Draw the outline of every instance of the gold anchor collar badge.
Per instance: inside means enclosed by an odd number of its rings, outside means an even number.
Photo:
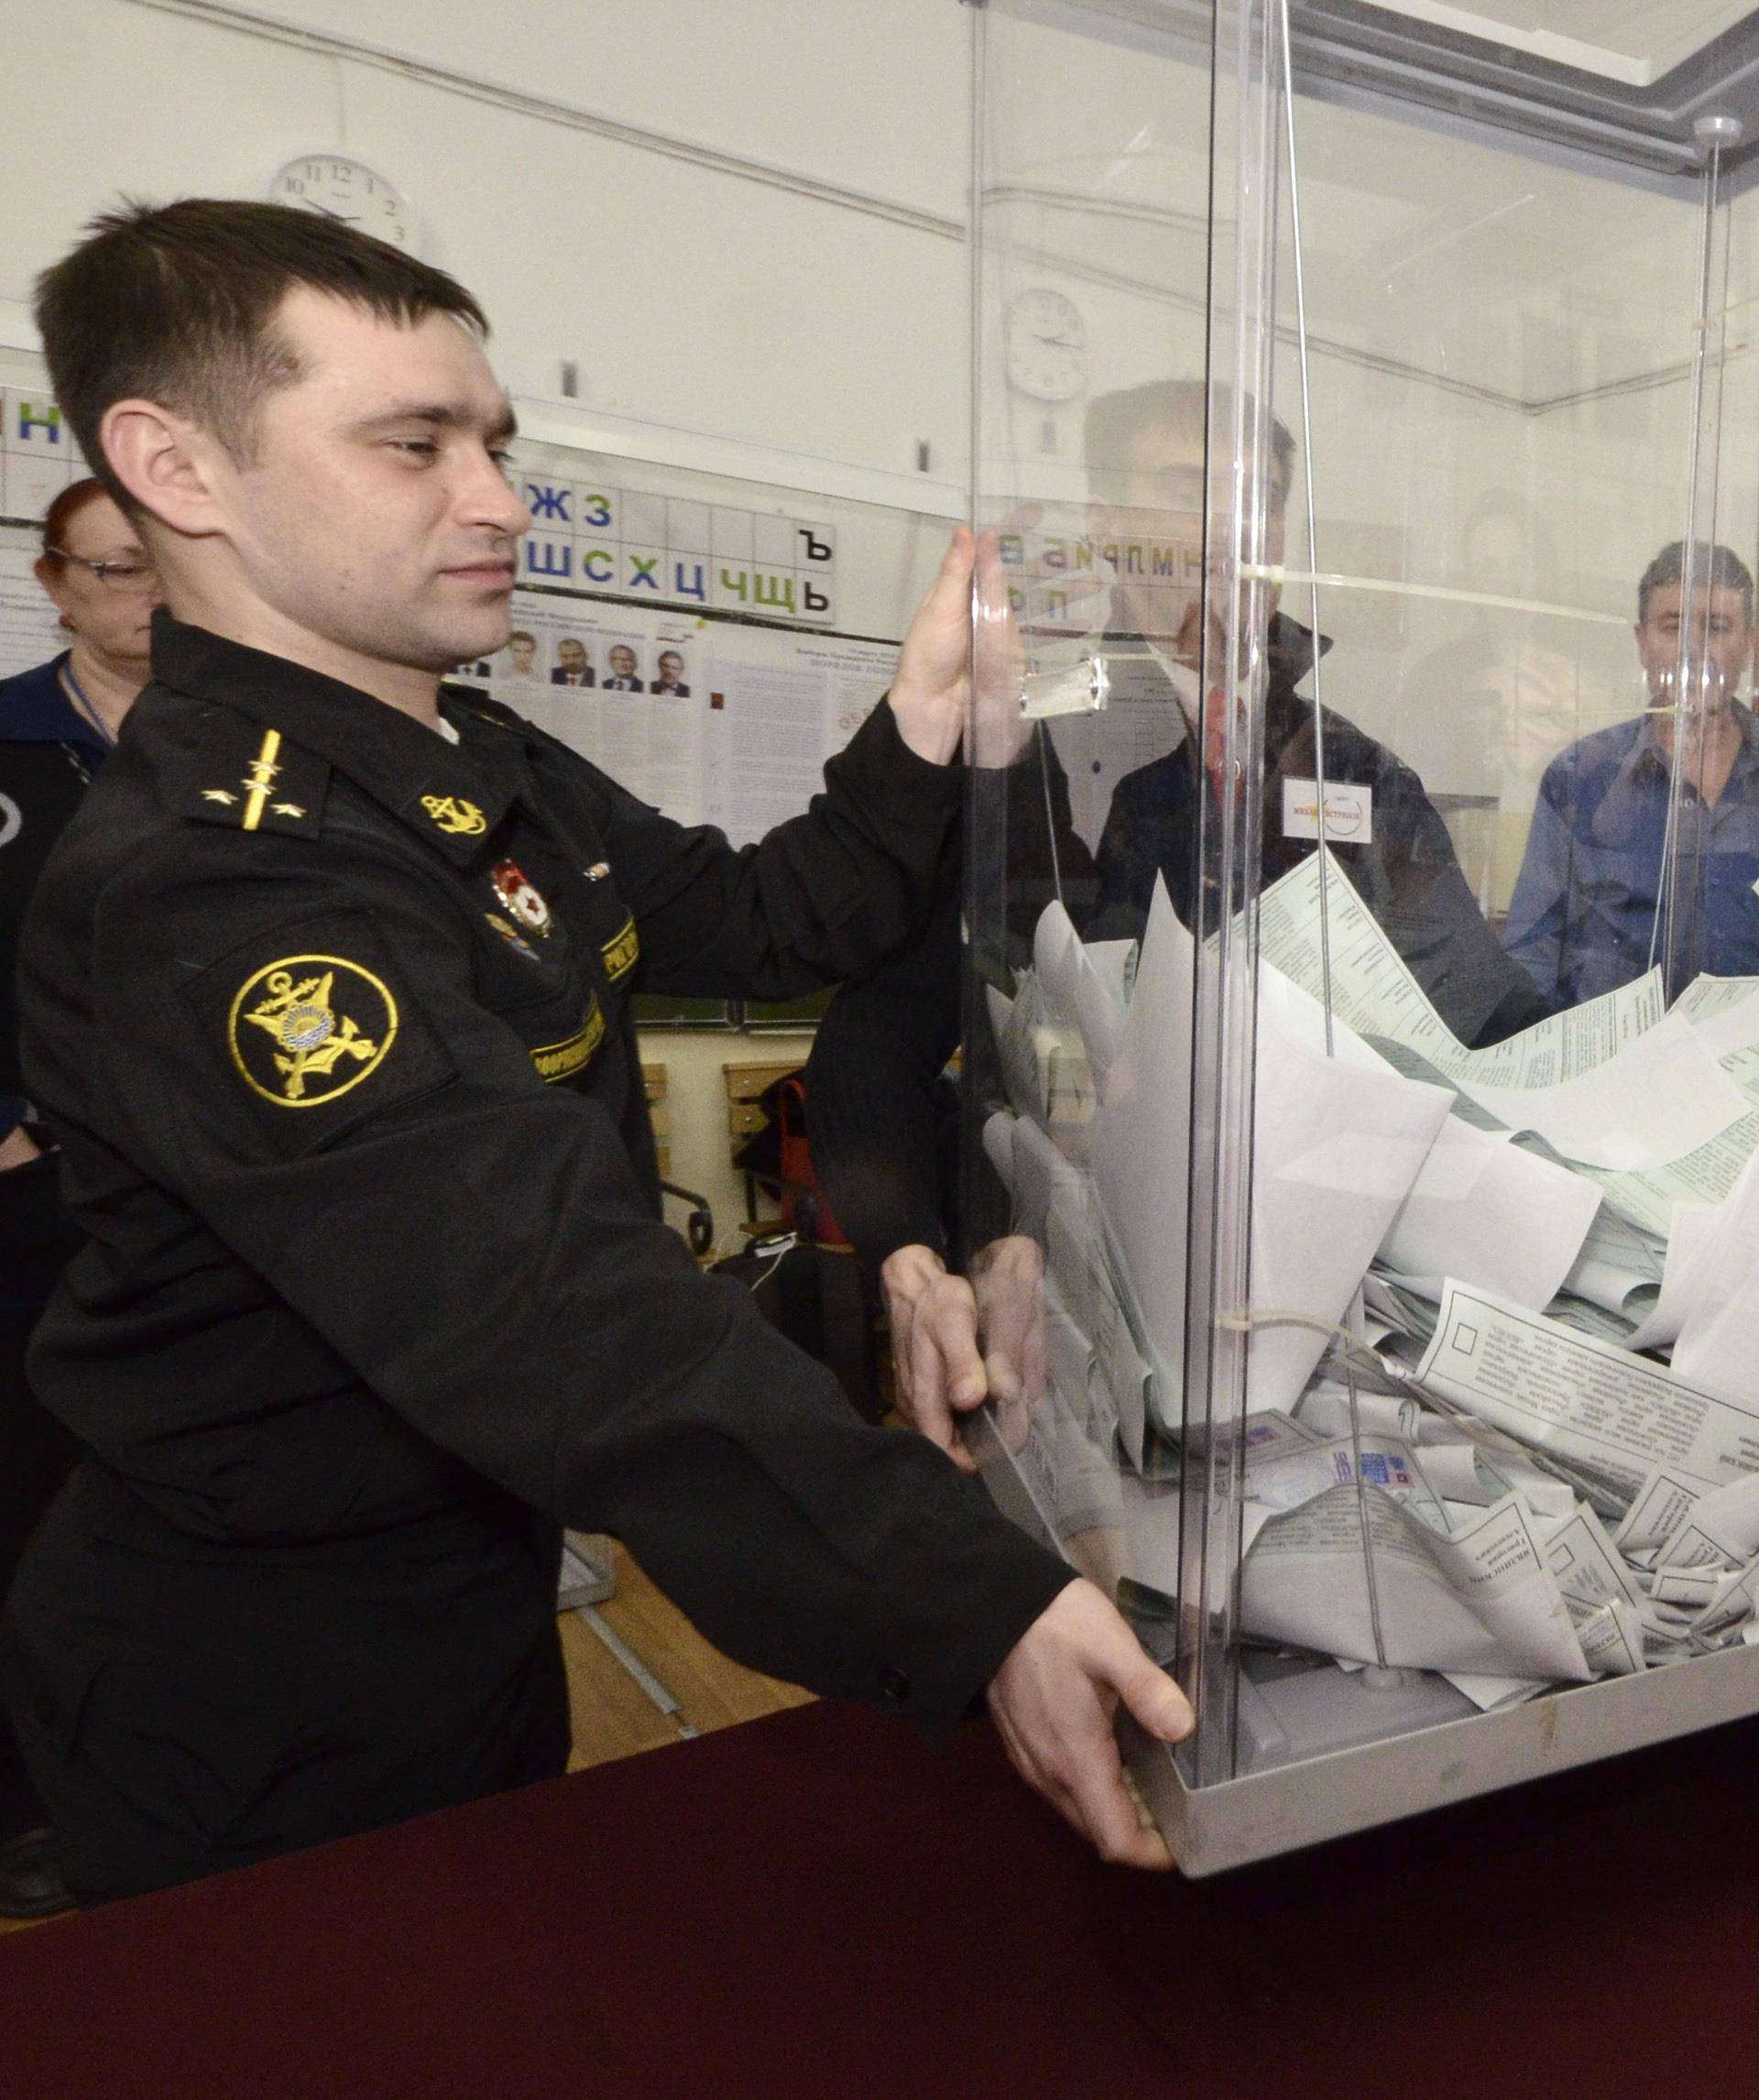
[[[458,796],[431,794],[421,797],[421,805],[436,826],[448,837],[479,837],[487,830],[487,823],[484,812],[473,802]]]

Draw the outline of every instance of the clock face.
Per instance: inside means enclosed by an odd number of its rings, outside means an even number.
[[[410,205],[395,185],[357,159],[341,154],[313,153],[290,160],[277,172],[269,187],[270,201],[310,210],[352,225],[411,253],[416,247],[415,216]]]
[[[1078,309],[1065,294],[1048,288],[1025,290],[1013,301],[1008,312],[1006,333],[1007,375],[1011,385],[1032,398],[1047,401],[1068,401],[1085,391],[1087,381],[1087,346],[1085,324]]]

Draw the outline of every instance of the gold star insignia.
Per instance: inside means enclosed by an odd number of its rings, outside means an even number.
[[[238,798],[231,792],[220,789],[210,789],[203,792],[203,799],[211,802],[226,805],[234,804]]]
[[[278,803],[271,805],[273,812],[293,819],[302,818],[306,813],[300,806],[289,803]]]

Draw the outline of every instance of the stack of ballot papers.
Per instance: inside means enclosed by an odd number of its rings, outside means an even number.
[[[1027,1448],[1075,1529],[1133,1526],[1119,1563],[1137,1581],[1165,1593],[1179,1471],[1222,1438],[1239,1451],[1240,1625],[1250,1638],[1365,1668],[1434,1669],[1486,1709],[1564,1684],[1669,1664],[1759,1636],[1759,979],[1699,979],[1667,1010],[1657,973],[1483,1051],[1459,1045],[1337,863],[1313,855],[1262,897],[1252,1020],[1250,1283],[1216,1308],[1214,1330],[1244,1351],[1245,1419],[1222,1425],[1185,1392],[1194,1012],[1203,957],[1158,887],[1142,943],[1086,944],[1059,903],[1042,915],[1030,969],[988,998],[1008,1106],[989,1117],[983,1147],[1013,1199],[1013,1227],[1044,1250],[1044,1384]]]

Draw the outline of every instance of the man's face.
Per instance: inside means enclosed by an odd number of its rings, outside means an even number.
[[[1721,586],[1693,591],[1696,616],[1691,647],[1710,673],[1705,700],[1712,708],[1722,705],[1737,690],[1753,655],[1754,634],[1742,592],[1737,588]],[[1673,703],[1682,635],[1683,588],[1679,583],[1658,586],[1650,593],[1644,618],[1635,630],[1638,651],[1653,699],[1666,705]]]
[[[558,659],[561,668],[569,673],[577,673],[585,667],[585,652],[584,645],[578,640],[563,639],[558,645]]]
[[[682,657],[673,652],[664,652],[658,661],[661,682],[664,684],[674,684],[682,680],[683,666]]]
[[[163,600],[162,585],[133,527],[109,496],[93,496],[83,502],[59,536],[60,552],[72,559],[59,563],[46,557],[38,566],[38,574],[72,633],[98,655],[112,662],[145,669],[149,654],[151,613]],[[101,563],[139,571],[133,579],[108,574],[101,579],[87,563]]]
[[[1202,436],[1168,426],[1149,426],[1137,432],[1122,463],[1095,475],[1095,499],[1090,508],[1091,529],[1097,542],[1142,547],[1143,574],[1120,571],[1118,580],[1131,624],[1179,662],[1199,670],[1203,645],[1203,586],[1206,495]],[[1267,478],[1268,507],[1260,560],[1280,565],[1284,555],[1286,492]],[[1267,624],[1276,607],[1281,586],[1263,585],[1258,597]],[[1154,574],[1152,547],[1170,555],[1172,574]],[[1211,533],[1212,548],[1225,543],[1225,517]],[[1217,607],[1212,607],[1213,640],[1220,640]],[[1241,559],[1253,551],[1242,545]]]
[[[533,669],[536,645],[532,638],[522,633],[512,635],[508,643],[508,652],[514,673],[528,676]]]
[[[630,677],[635,673],[636,661],[634,652],[629,647],[620,645],[612,648],[609,653],[609,662],[613,674],[619,677]]]
[[[477,342],[452,318],[432,314],[413,327],[396,324],[304,287],[284,301],[278,323],[300,358],[300,378],[268,396],[259,409],[253,459],[223,480],[224,530],[248,590],[292,627],[371,661],[434,671],[497,651],[508,638],[516,543],[530,517],[502,472],[513,419]]]

